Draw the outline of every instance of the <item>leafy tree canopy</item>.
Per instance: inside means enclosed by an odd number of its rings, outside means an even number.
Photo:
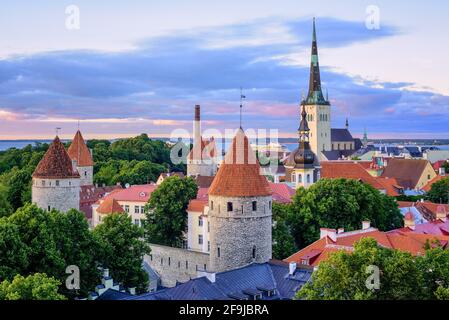
[[[432,184],[431,189],[427,194],[427,198],[431,201],[435,203],[449,203],[449,176],[445,178]]]
[[[12,281],[6,280],[0,283],[0,300],[66,300],[65,296],[59,293],[58,294],[58,289],[61,283],[61,282],[54,278],[41,273],[37,273],[35,274],[24,277],[20,275],[16,275]]]

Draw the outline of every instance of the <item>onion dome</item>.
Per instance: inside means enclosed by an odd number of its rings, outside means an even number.
[[[80,178],[79,174],[76,169],[72,167],[72,162],[62,143],[57,135],[43,158],[39,163],[36,168],[33,174],[33,178],[52,179],[61,179]]]
[[[260,166],[255,154],[251,147],[248,139],[241,128],[237,132],[225,157],[223,163],[220,167],[215,177],[209,190],[209,195],[215,196],[238,197],[244,197],[267,196],[271,195],[272,191],[265,176],[261,174]]]
[[[93,166],[94,164],[91,153],[88,148],[84,140],[80,131],[78,130],[68,150],[69,155],[72,160],[76,160],[77,166],[82,167]]]

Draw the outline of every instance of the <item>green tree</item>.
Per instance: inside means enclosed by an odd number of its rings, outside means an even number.
[[[52,277],[49,277],[45,274],[37,273],[35,274],[24,277],[20,275],[16,275],[12,281],[6,280],[0,283],[0,300],[65,300],[66,298],[62,295],[58,293],[58,288],[61,282]]]
[[[171,246],[178,246],[182,240],[183,233],[186,228],[187,214],[186,210],[190,201],[196,197],[198,188],[193,179],[189,177],[182,179],[177,176],[172,176],[164,180],[164,181],[152,194],[150,199],[146,207],[146,220],[144,224],[146,232],[146,236],[149,242],[154,243]]]
[[[14,275],[22,273],[27,269],[28,263],[28,258],[29,250],[26,244],[22,242],[21,236],[18,227],[14,224],[8,221],[5,217],[0,219],[0,281],[7,279],[11,279]]]
[[[2,217],[9,216],[13,211],[12,207],[9,202],[7,198],[7,188],[1,184],[0,185],[0,218]]]
[[[26,203],[31,201],[31,173],[25,169],[21,169],[23,170],[18,170],[13,173],[9,181],[8,186],[7,197],[14,210],[15,210],[21,207]]]
[[[427,198],[431,201],[435,203],[449,203],[449,176],[445,178],[432,184],[431,189],[427,194]]]
[[[373,226],[383,231],[387,231],[403,226],[403,218],[399,210],[395,199],[381,193],[369,185],[355,180],[339,179],[322,179],[308,189],[299,188],[293,199],[287,220],[287,224],[291,227],[296,244],[301,249],[319,238],[320,228],[343,228],[348,231],[360,229],[362,220],[369,220]]]
[[[272,207],[273,217],[273,232],[272,230],[273,244],[272,249],[273,253],[273,257],[280,260],[284,259],[295,253],[297,249],[295,245],[295,240],[289,227],[286,221],[288,214],[289,206],[284,204],[279,204],[274,202]]]
[[[141,292],[146,290],[148,283],[148,276],[142,268],[142,263],[144,255],[150,253],[150,246],[143,240],[144,232],[142,228],[132,223],[131,218],[124,214],[118,213],[107,216],[102,223],[95,228],[93,232],[97,240],[101,247],[100,259],[103,266],[109,268],[112,278],[127,287],[136,287]]]
[[[387,249],[378,245],[374,239],[365,238],[356,244],[352,253],[342,250],[330,255],[328,259],[320,264],[319,268],[313,273],[312,278],[297,294],[297,299],[318,300],[395,300],[420,299],[424,296],[423,292],[424,288],[422,274],[410,253]],[[369,288],[366,284],[371,282],[369,277],[373,275],[372,266],[379,268],[379,288]]]
[[[424,278],[424,282],[423,287],[427,288],[426,292],[427,294],[425,298],[430,299],[441,298],[444,292],[442,288],[449,288],[449,251],[443,249],[439,243],[427,244],[427,249],[425,255],[417,257],[416,260],[418,266]]]

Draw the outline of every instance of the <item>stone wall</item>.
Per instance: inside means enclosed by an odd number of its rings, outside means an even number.
[[[190,176],[195,176],[199,175],[204,176],[213,176],[216,174],[217,170],[217,164],[212,160],[208,160],[207,163],[198,163],[198,161],[196,161],[188,160],[187,169],[187,175]]]
[[[198,271],[209,270],[209,254],[201,252],[187,250],[159,245],[154,244],[150,244],[151,250],[151,254],[144,257],[144,259],[161,278],[161,285],[167,287],[172,287],[176,285],[176,282],[185,282],[197,277]]]
[[[211,271],[216,272],[220,272],[233,269],[244,266],[253,262],[263,263],[269,261],[272,257],[272,196],[258,197],[251,197],[237,198],[213,196],[209,196],[210,245],[211,243],[210,256]],[[228,201],[232,203],[233,209],[232,213],[227,211],[227,205]],[[256,201],[256,210],[254,211],[252,207],[252,201]]]
[[[45,210],[52,209],[56,209],[62,212],[66,212],[71,209],[75,209],[79,210],[80,204],[80,179],[33,179],[32,192],[32,202],[36,204],[39,207]]]
[[[80,175],[80,180],[81,186],[89,186],[93,185],[93,166],[88,166],[86,167],[77,167],[77,169]]]

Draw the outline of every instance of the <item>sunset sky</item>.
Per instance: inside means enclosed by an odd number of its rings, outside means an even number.
[[[325,1],[275,0],[215,1],[197,0],[137,1],[48,0],[28,1],[15,0],[2,4],[0,14],[0,139],[47,138],[54,136],[55,127],[61,127],[62,137],[72,137],[79,122],[86,138],[109,138],[134,135],[144,132],[156,136],[169,136],[173,129],[182,128],[191,130],[194,104],[201,104],[204,127],[222,130],[238,128],[240,87],[244,87],[246,98],[243,116],[245,128],[266,129],[279,129],[281,136],[295,137],[299,121],[299,103],[302,91],[308,91],[312,18],[316,16],[322,82],[332,104],[332,127],[343,127],[345,118],[349,117],[350,129],[354,136],[361,136],[365,126],[371,138],[449,138],[449,21],[447,17],[449,2],[445,0],[417,1]],[[66,8],[74,4],[80,9],[80,29],[72,30],[66,28]],[[380,11],[380,28],[372,31],[365,26],[368,5],[376,5]]]

